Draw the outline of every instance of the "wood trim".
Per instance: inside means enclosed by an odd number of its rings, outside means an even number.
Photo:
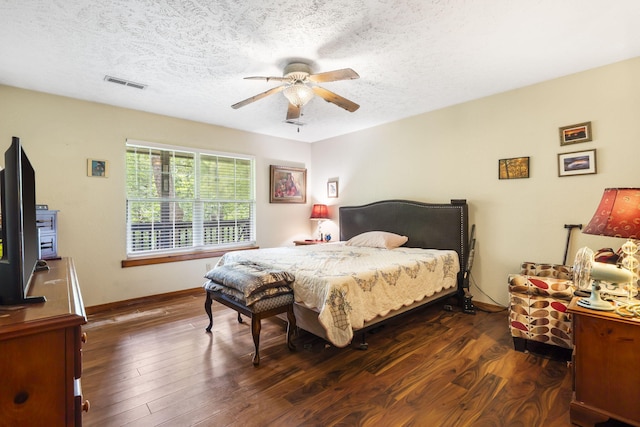
[[[201,251],[167,255],[133,258],[127,259],[121,261],[121,267],[123,268],[157,264],[175,262],[198,259],[209,258],[214,258],[223,256],[225,253],[240,250],[248,250],[259,249],[258,245],[238,248],[214,251]]]
[[[173,300],[179,297],[192,295],[194,296],[203,297],[207,294],[204,288],[198,287],[199,288],[194,288],[165,293],[125,300],[104,304],[89,307],[85,307],[85,312],[89,315],[126,308],[141,304],[145,304],[153,302]]]

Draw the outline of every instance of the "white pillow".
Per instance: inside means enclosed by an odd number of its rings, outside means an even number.
[[[351,246],[382,248],[391,249],[399,247],[408,241],[408,237],[388,232],[378,231],[372,231],[370,232],[366,232],[355,236],[346,242],[346,245]]]

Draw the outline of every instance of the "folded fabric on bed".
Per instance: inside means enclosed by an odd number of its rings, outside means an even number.
[[[242,303],[248,307],[252,306],[257,303],[266,299],[286,295],[294,295],[291,287],[284,285],[282,286],[270,287],[258,292],[256,292],[246,298],[243,293],[231,287],[225,286],[212,280],[207,281],[203,287],[208,291],[220,292]]]
[[[231,264],[218,266],[206,273],[205,277],[217,283],[236,290],[241,293],[248,304],[254,295],[258,293],[263,292],[271,288],[286,287],[296,279],[293,275],[283,270],[276,270],[251,262],[241,262]]]

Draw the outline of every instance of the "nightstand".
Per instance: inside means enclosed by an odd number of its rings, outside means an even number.
[[[325,241],[321,240],[295,240],[294,243],[296,246],[305,245],[314,245],[326,243]]]
[[[572,316],[574,344],[573,369],[574,394],[570,406],[571,423],[581,426],[592,426],[611,418],[636,426],[640,426],[640,406],[638,402],[638,384],[640,384],[640,372],[638,362],[640,351],[640,318],[624,318],[612,312],[599,311],[581,307],[577,305],[578,298],[574,298],[567,309]]]

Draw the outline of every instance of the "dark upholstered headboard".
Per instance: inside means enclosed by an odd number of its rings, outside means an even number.
[[[442,249],[455,250],[458,254],[460,261],[461,273],[459,277],[459,286],[467,262],[469,238],[468,233],[468,206],[465,200],[453,200],[448,204],[427,203],[404,200],[384,200],[360,206],[339,207],[340,240],[345,241],[358,234],[369,231],[385,231],[407,236],[409,241],[403,246],[433,249]]]

